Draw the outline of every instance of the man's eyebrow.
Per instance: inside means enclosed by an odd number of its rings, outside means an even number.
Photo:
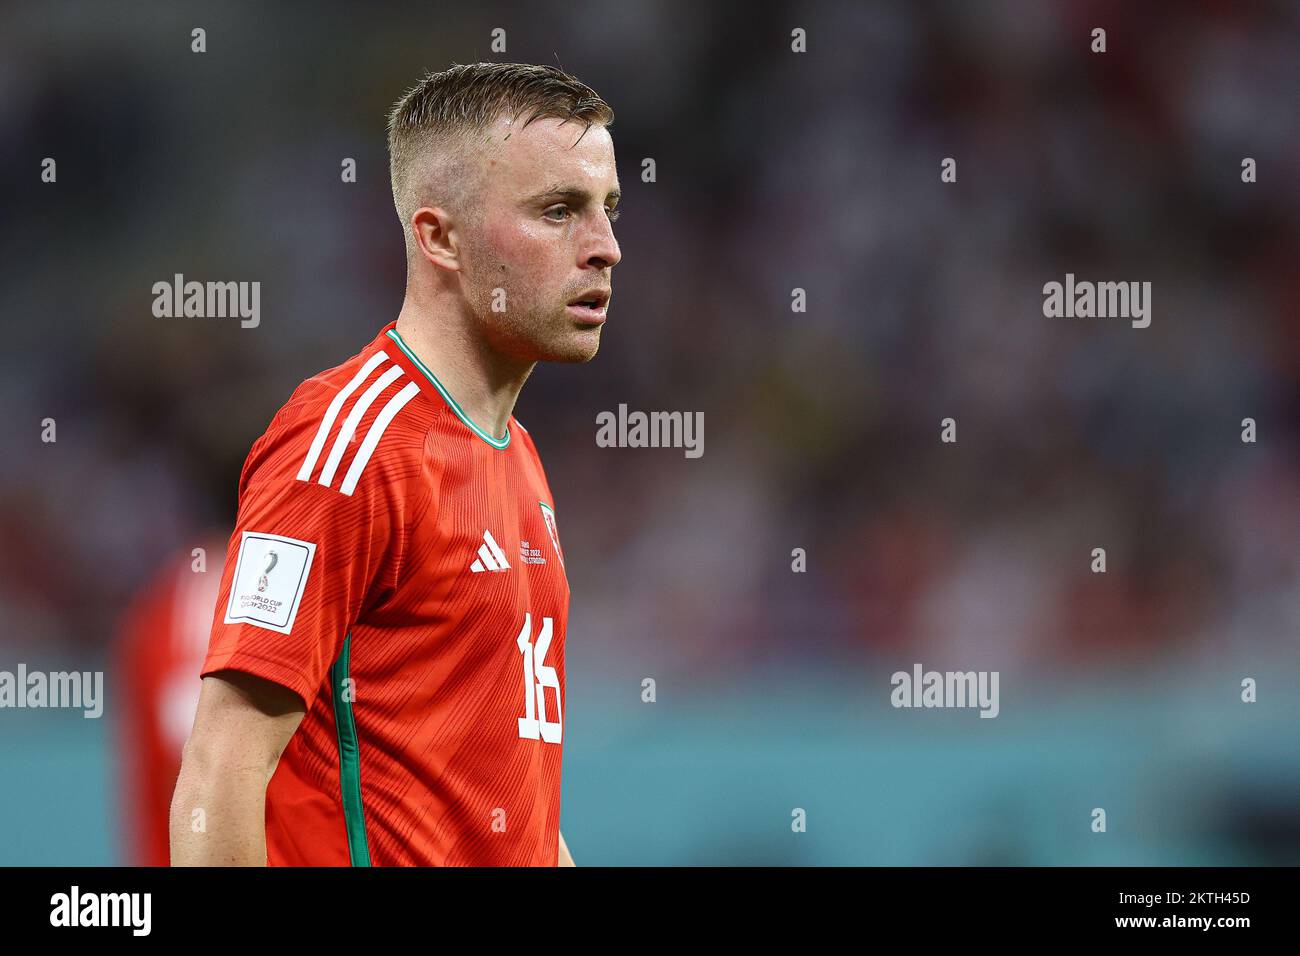
[[[527,201],[531,203],[561,199],[570,201],[579,204],[583,204],[591,200],[592,195],[588,190],[577,187],[557,185],[530,197]],[[621,190],[616,187],[608,193],[607,200],[615,204],[621,199]]]

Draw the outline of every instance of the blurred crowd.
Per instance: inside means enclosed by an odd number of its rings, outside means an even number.
[[[611,319],[592,365],[537,369],[515,413],[535,437],[551,478],[574,596],[569,655],[612,677],[673,672],[708,681],[865,655],[950,666],[1073,672],[1165,655],[1257,663],[1292,656],[1300,590],[1300,280],[1297,10],[1282,6],[1024,3],[720,6],[647,2],[468,9],[449,20],[436,7],[85,5],[7,7],[0,35],[0,295],[4,456],[0,458],[0,646],[82,651],[110,641],[121,610],[159,570],[233,524],[237,472],[249,447],[299,381],[350,356],[398,312],[404,274],[401,235],[389,194],[383,120],[388,105],[423,71],[478,58],[560,63],[610,101],[624,195]],[[152,316],[150,287],[173,276],[262,282],[262,323]],[[1042,285],[1065,277],[1153,283],[1153,323],[1043,317]],[[705,412],[705,454],[597,447],[595,416],[618,408]],[[39,182],[42,158],[57,159],[57,183]],[[494,26],[508,30],[505,56],[488,47]],[[206,28],[207,53],[189,51],[193,27]],[[1241,182],[1242,158],[1257,160],[1258,183]],[[1107,29],[1107,52],[1090,52],[1094,26]],[[807,30],[807,53],[790,51],[792,28]],[[957,421],[957,442],[940,442],[941,419]],[[1107,573],[1092,574],[1093,548],[1107,549]],[[943,158],[956,159],[957,182],[939,181]],[[343,159],[357,160],[357,183],[341,181]],[[1240,440],[1246,417],[1257,421],[1258,442]],[[791,571],[794,548],[806,549],[807,572]],[[793,289],[806,290],[807,311],[791,311]],[[55,420],[57,442],[41,442],[43,420]]]

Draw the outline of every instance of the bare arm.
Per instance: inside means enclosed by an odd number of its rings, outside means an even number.
[[[563,836],[562,832],[559,833],[559,854],[557,866],[562,866],[575,867],[576,865],[569,851]]]
[[[170,845],[172,866],[266,866],[265,793],[280,757],[306,712],[298,694],[270,681],[233,670],[204,677],[194,726],[184,749],[182,764],[170,811]]]

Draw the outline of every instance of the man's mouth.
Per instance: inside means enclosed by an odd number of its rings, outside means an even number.
[[[568,311],[582,322],[597,325],[604,323],[611,294],[609,289],[596,289],[585,292],[569,302],[567,306]]]

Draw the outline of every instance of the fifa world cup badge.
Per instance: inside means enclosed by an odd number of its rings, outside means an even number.
[[[276,552],[272,550],[267,552],[266,560],[263,572],[259,578],[257,589],[260,592],[265,592],[269,584],[268,575],[278,562],[278,556]]]

